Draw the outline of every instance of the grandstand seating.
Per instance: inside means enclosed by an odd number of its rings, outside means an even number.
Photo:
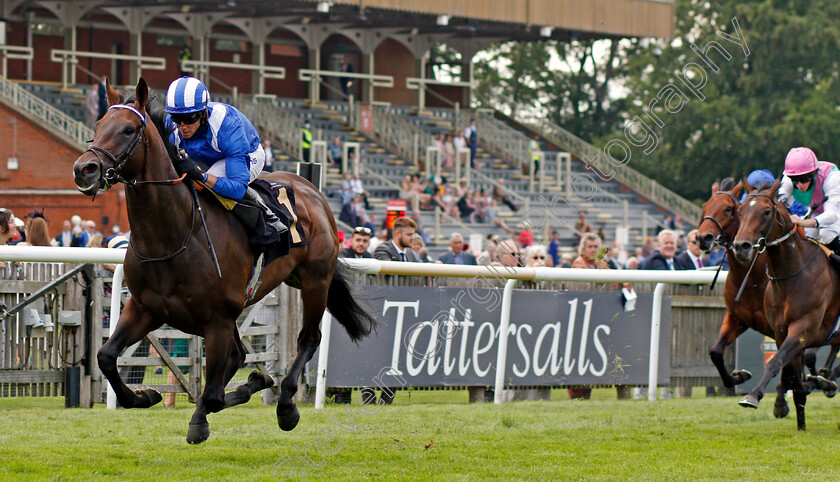
[[[608,244],[614,238],[616,226],[622,223],[623,205],[616,200],[626,200],[629,204],[630,245],[642,245],[645,236],[653,233],[655,220],[660,218],[660,209],[614,181],[598,181],[599,192],[592,193],[583,201],[567,202],[555,180],[557,165],[553,160],[560,150],[544,141],[539,142],[548,159],[543,166],[552,181],[546,184],[546,192],[530,192],[528,179],[521,168],[503,160],[497,155],[482,148],[479,131],[478,172],[491,179],[505,178],[508,189],[520,196],[530,198],[531,222],[541,225],[548,211],[555,219],[546,218],[559,232],[565,251],[573,251],[575,236],[571,229],[560,224],[558,217],[573,226],[581,209],[586,210],[590,224],[596,229],[604,227]],[[276,104],[303,121],[309,120],[317,138],[329,142],[337,136],[342,142],[350,141],[359,142],[363,164],[391,183],[372,176],[362,176],[365,187],[371,194],[371,201],[378,225],[385,216],[385,205],[388,199],[397,198],[399,184],[405,175],[416,170],[410,161],[401,157],[374,139],[355,130],[349,118],[349,107],[346,102],[323,101],[311,106],[304,99],[276,99]],[[23,87],[80,121],[85,121],[85,95],[90,86],[76,86],[63,90],[57,84],[35,83],[20,83]],[[420,113],[410,106],[392,106],[391,110],[429,134],[460,130],[454,109],[429,108]],[[501,229],[491,224],[462,224],[456,220],[441,220],[439,236],[432,239],[430,254],[435,259],[446,251],[449,235],[456,230],[468,238],[471,233],[481,234],[502,233]],[[340,198],[331,194],[337,192],[341,174],[337,167],[328,166],[324,189],[336,216],[341,208]],[[297,160],[293,153],[279,151],[275,146],[275,169],[294,170]],[[521,213],[514,214],[506,207],[500,206],[500,215],[512,228],[521,229]],[[419,218],[422,227],[428,233],[434,233],[435,213],[421,212]],[[591,175],[579,161],[572,164],[573,175]],[[482,179],[475,178],[471,189],[493,187]],[[215,96],[215,101],[232,102],[227,96]],[[462,125],[467,114],[462,112],[460,121]],[[646,222],[648,233],[640,231]],[[540,228],[537,237],[544,232]]]

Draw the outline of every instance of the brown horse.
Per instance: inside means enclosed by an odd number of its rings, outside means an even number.
[[[224,388],[244,362],[246,353],[234,322],[245,306],[245,290],[254,262],[244,227],[206,191],[200,194],[210,239],[206,236],[188,183],[171,182],[178,177],[171,160],[174,150],[169,141],[160,105],[150,103],[147,83],[140,78],[133,99],[125,99],[107,83],[109,111],[97,124],[93,144],[74,164],[75,182],[81,192],[91,196],[117,182],[125,182],[128,213],[132,231],[125,263],[125,279],[131,294],[114,332],[98,353],[99,366],[116,392],[119,403],[126,408],[147,408],[161,401],[161,395],[152,389],[131,391],[118,374],[116,362],[119,353],[165,323],[173,327],[205,338],[206,364],[206,385],[189,425],[187,442],[202,443],[210,433],[206,415],[247,401],[254,392],[273,386],[273,379],[254,371],[246,384],[225,395]],[[298,353],[282,384],[276,416],[281,430],[292,430],[299,421],[299,412],[293,401],[304,364],[311,358],[320,341],[319,323],[326,307],[355,341],[369,334],[376,320],[353,298],[343,265],[336,262],[339,248],[335,220],[323,195],[305,179],[289,173],[273,173],[269,178],[292,185],[296,196],[298,223],[302,226],[308,246],[293,248],[289,254],[267,265],[261,275],[262,283],[250,303],[256,302],[283,282],[300,289],[303,302],[303,326],[298,338]],[[218,277],[208,242],[213,240],[223,276]]]
[[[743,407],[757,408],[768,382],[782,370],[782,384],[793,390],[798,430],[805,430],[805,406],[807,393],[815,386],[824,390],[831,390],[833,383],[821,377],[809,377],[810,383],[802,382],[803,370],[800,354],[807,348],[840,343],[840,338],[834,336],[840,308],[836,301],[840,292],[840,276],[830,263],[820,246],[801,235],[786,209],[777,199],[777,193],[782,181],[778,180],[771,188],[760,192],[752,190],[739,209],[741,224],[733,243],[736,258],[742,263],[748,262],[755,251],[766,252],[766,272],[769,279],[764,296],[764,307],[768,322],[773,326],[778,350],[776,355],[767,363],[763,377],[757,386],[738,403]]]

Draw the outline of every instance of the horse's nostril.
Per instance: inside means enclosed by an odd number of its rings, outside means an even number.
[[[82,168],[82,173],[86,175],[89,175],[94,173],[98,170],[98,166],[95,163],[91,163],[86,165]]]

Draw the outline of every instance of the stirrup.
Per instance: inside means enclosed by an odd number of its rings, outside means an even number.
[[[282,235],[289,231],[289,228],[282,222],[281,222],[270,210],[266,212],[267,216],[266,222],[270,225],[277,231],[278,235]]]

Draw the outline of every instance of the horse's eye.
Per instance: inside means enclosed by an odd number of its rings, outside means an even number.
[[[769,208],[765,210],[764,215],[765,216],[769,216],[771,214],[771,210]]]
[[[124,129],[124,134],[127,135],[132,135],[135,133],[135,129],[133,126],[129,126]]]
[[[728,214],[730,214],[732,212],[733,208],[730,206],[729,206],[725,209],[725,213]]]

